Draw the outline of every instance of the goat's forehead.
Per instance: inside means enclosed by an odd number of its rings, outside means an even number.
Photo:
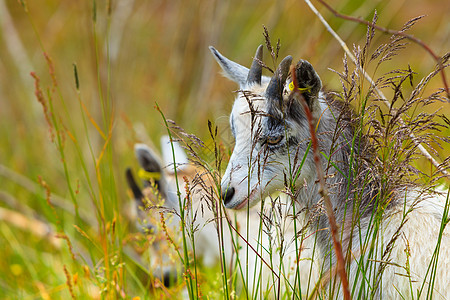
[[[262,86],[257,86],[247,90],[240,91],[237,96],[234,103],[231,115],[231,118],[235,119],[251,119],[251,110],[257,113],[265,112],[266,108],[266,100],[264,96],[265,90]]]

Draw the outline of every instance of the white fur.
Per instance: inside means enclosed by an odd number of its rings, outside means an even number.
[[[370,223],[370,216],[363,218],[354,232],[350,232],[350,225],[343,228],[344,250],[352,239],[352,255],[349,274],[350,292],[354,287],[357,294],[363,283],[361,274],[357,275],[358,268],[362,265],[370,265],[375,271],[367,274],[366,285],[375,282],[374,277],[388,245],[393,246],[391,254],[384,256],[388,261],[386,268],[381,277],[381,284],[373,291],[366,287],[365,295],[383,299],[397,299],[426,298],[431,273],[435,274],[433,298],[450,299],[450,233],[447,225],[443,233],[437,269],[426,274],[436,246],[446,199],[444,196],[425,194],[418,190],[395,191],[393,203],[384,214],[372,250],[376,253],[368,258],[368,253],[371,249],[359,247],[367,237],[370,243],[373,234]],[[289,154],[277,150],[264,157],[259,132],[270,131],[265,122],[269,115],[268,106],[269,99],[265,95],[267,79],[261,85],[247,86],[241,80],[246,78],[245,68],[235,68],[233,64],[220,64],[224,71],[231,78],[240,78],[237,82],[244,91],[238,93],[230,117],[231,125],[235,135],[235,147],[222,180],[222,190],[234,189],[233,197],[227,197],[227,208],[239,209],[254,205],[269,195],[285,188],[283,177],[292,173],[294,152]],[[286,206],[295,206],[297,211],[306,207],[308,216],[311,208],[320,204],[321,198],[318,187],[314,161],[309,154],[295,184],[298,192],[297,202],[286,201]],[[321,117],[320,129],[316,128],[320,141],[326,152],[336,123],[332,109],[324,99],[324,95],[321,91],[310,105],[316,122]],[[346,199],[339,187],[341,177],[333,167],[328,181],[334,184],[334,190],[330,190],[338,222],[344,220],[346,215],[342,208]],[[298,119],[289,123],[284,139],[295,136],[300,146],[309,141],[310,137],[306,117],[303,124]],[[332,279],[324,278],[321,294],[327,296]],[[329,261],[322,259],[328,257],[322,252],[321,262],[326,270],[334,271],[334,266],[329,266]],[[219,63],[225,59],[214,49],[213,54]],[[342,153],[343,158],[336,158],[343,165],[347,157]],[[252,121],[251,112],[255,110],[260,111]],[[405,276],[407,266],[412,277]],[[393,244],[393,238],[398,231],[399,236]],[[321,235],[329,229],[323,226]],[[422,294],[417,294],[424,283]],[[333,155],[339,155],[340,147]],[[338,293],[342,299],[342,287]],[[316,84],[321,85],[319,78]]]
[[[378,236],[378,241],[375,246],[377,255],[371,257],[369,262],[366,253],[358,247],[353,247],[353,256],[350,265],[349,278],[351,285],[361,286],[361,278],[355,279],[358,267],[361,263],[370,264],[376,269],[380,266],[380,262],[387,245],[393,238],[398,228],[404,223],[399,235],[389,256],[389,262],[382,276],[382,283],[373,296],[382,299],[426,299],[429,286],[431,270],[426,274],[437,244],[446,199],[446,195],[442,194],[437,196],[425,195],[416,190],[405,191],[405,199],[404,203],[393,208],[385,214]],[[450,241],[450,233],[447,228],[443,233],[441,243],[433,294],[433,299],[450,299],[450,277],[448,256]],[[363,228],[363,239],[367,234],[367,230]],[[419,290],[424,286],[419,296]],[[410,274],[406,273],[408,267]],[[342,289],[339,296],[342,297]]]

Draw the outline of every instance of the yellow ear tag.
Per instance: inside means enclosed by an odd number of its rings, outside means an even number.
[[[309,91],[310,89],[310,87],[306,87],[304,88],[299,88],[297,89],[301,92]],[[295,86],[294,86],[293,82],[290,82],[289,87],[290,91],[293,91]]]
[[[143,169],[139,169],[138,171],[138,175],[141,179],[145,180],[149,180],[148,181],[152,179],[156,181],[160,180],[161,178],[161,173],[159,172],[150,172],[146,171]]]
[[[293,82],[290,82],[289,87],[290,91],[293,91],[294,90],[294,86]]]

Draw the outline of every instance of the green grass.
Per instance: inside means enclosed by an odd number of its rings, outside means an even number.
[[[281,38],[281,55],[293,54],[294,59],[307,58],[315,67],[328,89],[341,90],[338,76],[326,68],[342,70],[343,51],[302,1],[262,1],[258,3],[251,1],[213,2],[196,0],[184,1],[109,2],[97,1],[1,1],[6,9],[1,13],[0,55],[0,207],[7,209],[7,216],[0,220],[0,242],[3,257],[0,261],[0,298],[5,299],[117,299],[148,298],[153,292],[162,298],[178,291],[149,290],[142,278],[147,271],[128,252],[127,238],[131,228],[124,209],[130,198],[123,173],[126,167],[136,165],[133,153],[133,143],[156,141],[166,132],[163,120],[155,106],[156,101],[164,115],[209,143],[219,145],[227,157],[232,146],[227,117],[232,104],[234,85],[221,77],[208,49],[212,45],[244,65],[248,65],[257,45],[264,42],[262,24],[268,28],[273,38]],[[425,5],[423,1],[373,2],[342,0],[332,4],[337,10],[371,20],[374,8],[379,11],[379,25],[396,29],[415,15],[428,14],[427,18],[414,27],[412,33],[441,55],[450,48],[445,1],[431,1]],[[375,70],[378,74],[410,64],[419,79],[434,68],[434,61],[419,46],[411,45],[392,61]],[[223,282],[217,271],[199,267],[198,271],[201,294],[212,299],[221,297],[226,288],[231,295],[236,283]],[[347,44],[364,44],[366,27],[336,18],[317,4],[319,9]],[[428,161],[421,159],[414,164],[428,176],[434,169]],[[208,119],[218,126],[218,142],[214,142],[207,129]],[[440,113],[449,117],[450,103],[429,105],[430,112],[442,107]],[[449,143],[435,150],[441,162],[450,152]],[[443,85],[437,75],[428,85],[424,95]],[[214,154],[208,153],[203,156],[216,170],[224,167],[226,162],[214,166]],[[373,41],[374,47],[389,38],[378,33]],[[15,224],[22,216],[31,223],[28,227]],[[196,293],[196,281],[191,283],[191,297]],[[444,130],[441,136],[450,136],[449,128]],[[431,274],[437,263],[437,257],[431,267]],[[40,225],[51,231],[39,231]]]

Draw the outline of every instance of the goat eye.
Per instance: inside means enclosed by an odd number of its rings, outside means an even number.
[[[268,137],[266,141],[268,145],[276,145],[282,140],[283,136],[277,136],[275,137]]]

